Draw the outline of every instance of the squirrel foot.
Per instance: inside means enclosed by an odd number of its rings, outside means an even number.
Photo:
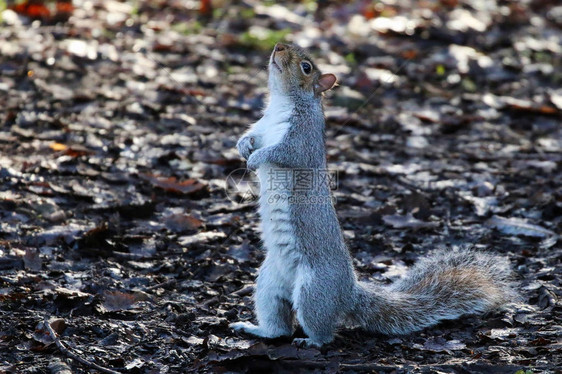
[[[295,338],[292,343],[294,345],[298,347],[305,348],[310,348],[312,347],[317,348],[321,348],[322,344],[314,341],[312,339],[308,338]]]
[[[246,332],[246,333],[260,337],[267,338],[271,339],[276,338],[283,336],[289,336],[293,333],[277,329],[268,329],[261,326],[255,325],[249,322],[236,322],[231,324],[228,326],[236,331]]]

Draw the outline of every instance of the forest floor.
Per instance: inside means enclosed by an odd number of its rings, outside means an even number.
[[[71,359],[71,355],[123,373],[234,372],[554,373],[562,367],[562,242],[559,236],[562,228],[562,8],[557,1],[388,1],[345,4],[305,2],[276,5],[245,1],[201,12],[198,1],[125,2],[76,0],[70,19],[33,21],[9,9],[1,13],[0,55],[0,373],[90,373],[94,366]],[[344,329],[322,350],[292,347],[290,338],[266,341],[231,331],[229,322],[253,319],[251,298],[256,271],[262,259],[255,203],[240,201],[241,185],[226,182],[232,172],[236,181],[245,165],[234,147],[238,138],[259,116],[266,100],[267,62],[271,47],[282,39],[309,48],[323,71],[336,73],[341,83],[326,98],[328,166],[337,172],[336,207],[360,279],[389,284],[420,258],[436,248],[471,247],[510,258],[521,299],[490,315],[450,321],[408,336],[386,336]],[[69,352],[55,344],[46,320]]]

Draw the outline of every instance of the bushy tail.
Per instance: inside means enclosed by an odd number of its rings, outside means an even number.
[[[470,250],[451,250],[449,251],[440,251],[416,264],[404,278],[387,287],[359,282],[356,288],[357,302],[350,314],[351,319],[368,330],[389,334],[406,334],[435,324],[442,320],[455,319],[466,314],[479,314],[498,308],[509,302],[514,301],[517,297],[510,285],[510,267],[508,259]]]

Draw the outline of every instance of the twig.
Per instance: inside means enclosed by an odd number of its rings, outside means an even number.
[[[107,368],[101,366],[93,362],[87,360],[79,356],[72,352],[66,347],[63,344],[58,337],[56,333],[50,325],[48,319],[45,319],[44,324],[50,337],[51,337],[60,351],[72,359],[81,363],[89,367],[104,373],[113,374],[121,374],[120,372]]]
[[[368,363],[369,364],[347,364],[343,363],[338,367],[342,370],[365,371],[371,371],[382,372],[395,371],[400,367]]]
[[[143,291],[150,291],[158,288],[165,287],[172,285],[174,285],[177,281],[176,279],[172,279],[167,281],[150,286],[143,288]]]

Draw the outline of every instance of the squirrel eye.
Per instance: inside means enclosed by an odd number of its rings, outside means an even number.
[[[306,61],[301,63],[301,68],[303,72],[305,75],[309,75],[312,70],[312,66],[308,61],[307,63]]]

